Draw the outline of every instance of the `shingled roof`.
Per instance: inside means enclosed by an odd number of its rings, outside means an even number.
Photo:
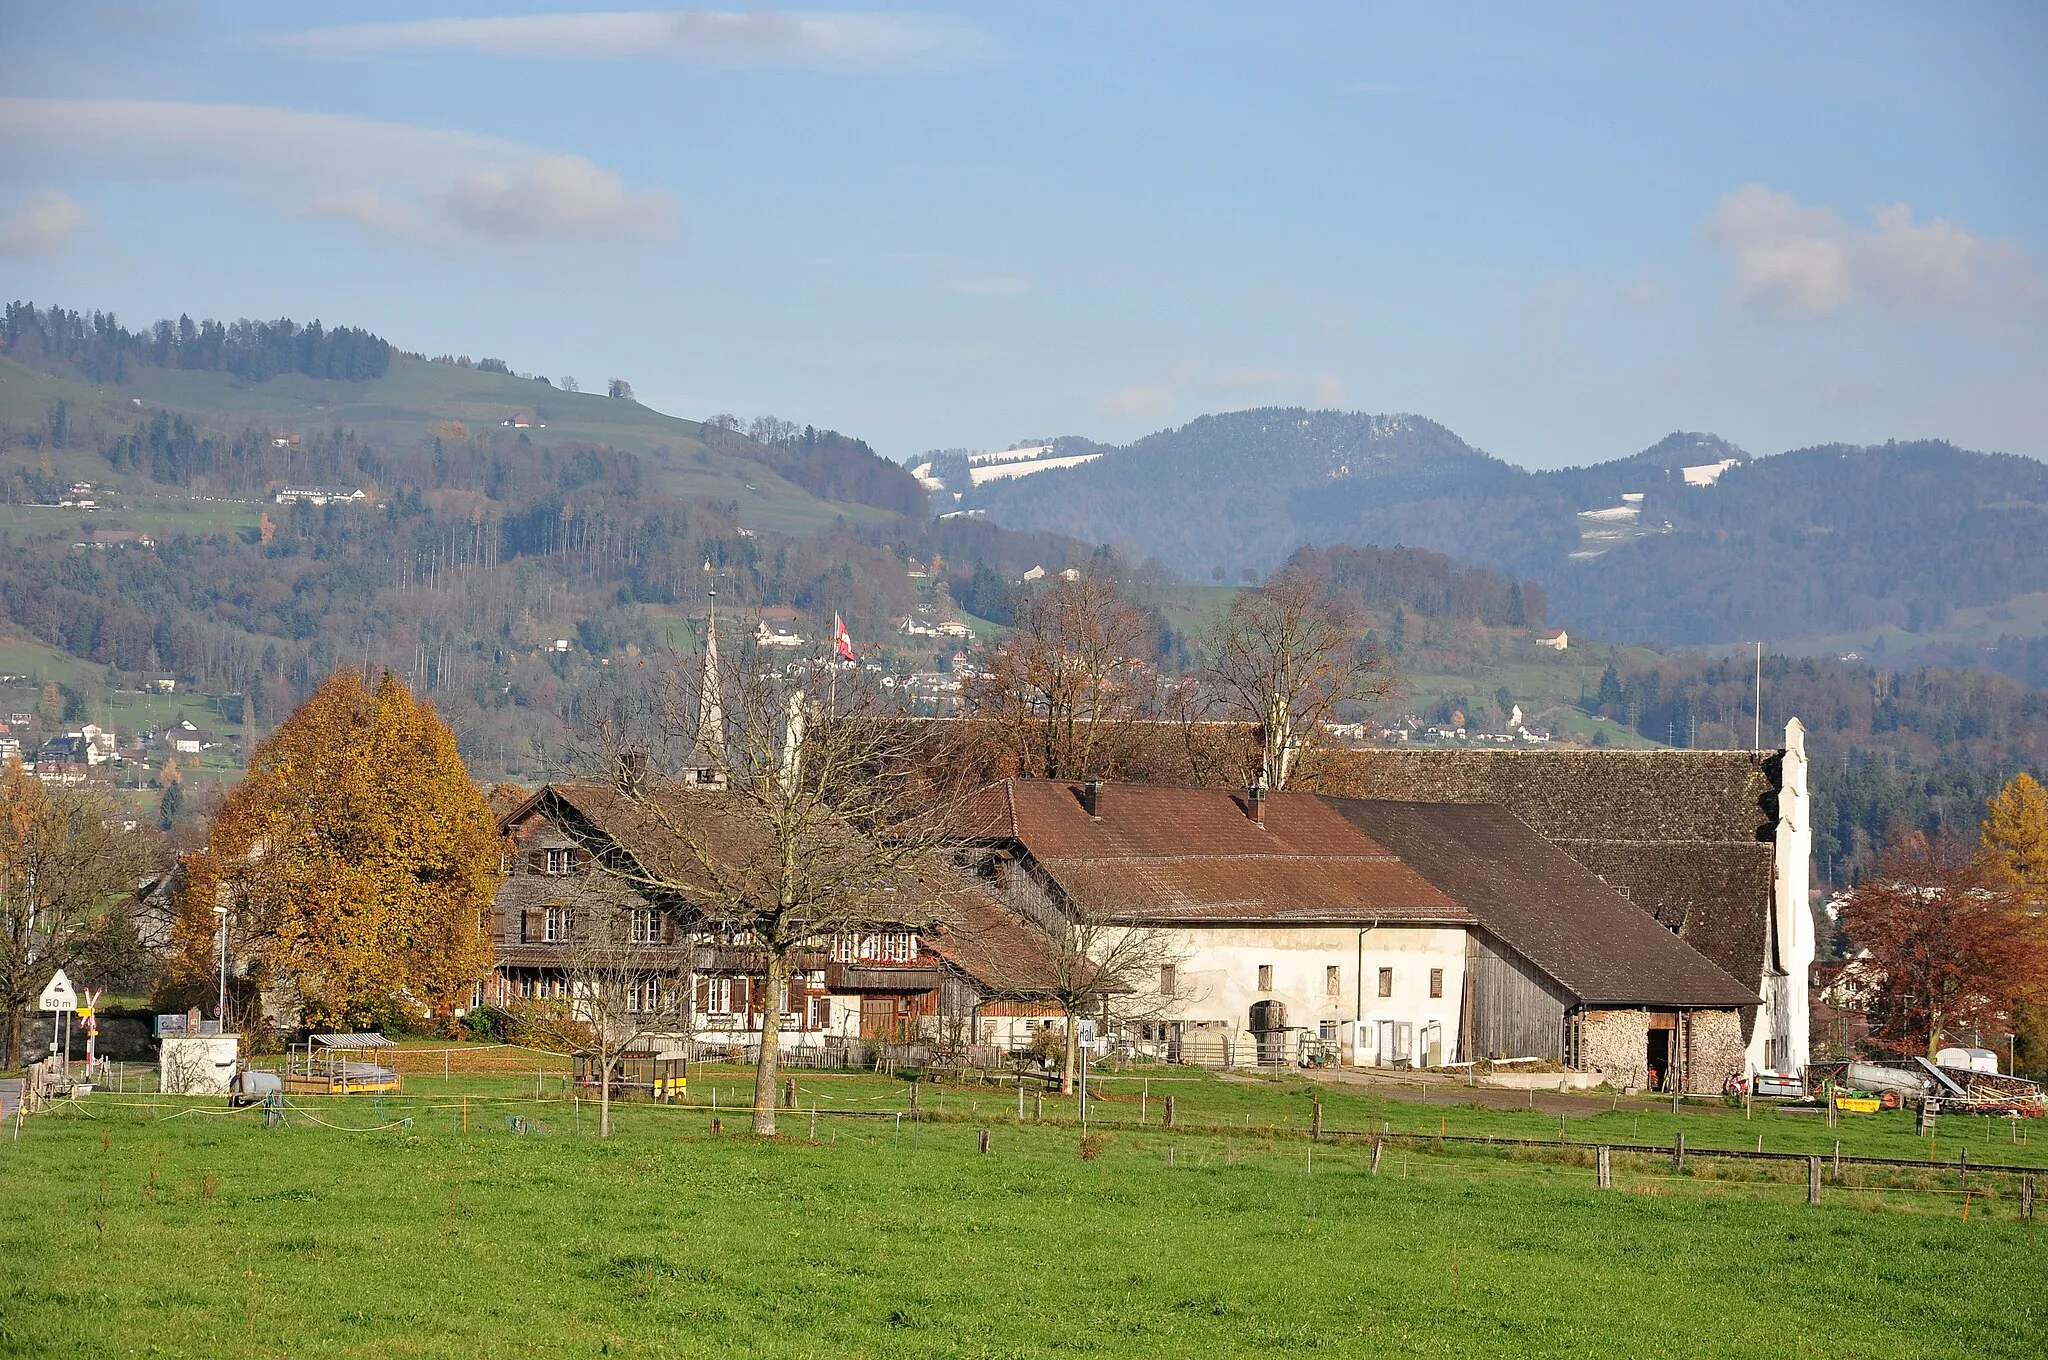
[[[1315,796],[1282,793],[1267,800],[1263,827],[1251,820],[1242,798],[1224,790],[1115,784],[1104,789],[1098,820],[1084,809],[1080,784],[1012,779],[985,789],[964,809],[963,826],[969,840],[1020,842],[1074,904],[1106,920],[1186,924],[1279,921],[1349,924],[1392,922],[1471,924],[1473,917],[1383,846]]]
[[[1741,1007],[1759,1002],[1754,993],[1510,812],[1497,806],[1331,798],[1325,801],[1333,811],[1372,836],[1473,915],[1481,926],[1585,1004],[1599,1006]]]

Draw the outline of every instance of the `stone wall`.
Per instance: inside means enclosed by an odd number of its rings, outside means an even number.
[[[1586,1011],[1582,1017],[1580,1070],[1598,1074],[1617,1088],[1641,1088],[1647,1080],[1647,1014],[1639,1010],[1614,1010],[1610,1011]]]
[[[1686,1091],[1691,1094],[1721,1094],[1729,1079],[1745,1072],[1745,1048],[1740,1017],[1735,1011],[1693,1011],[1687,1017],[1689,1036],[1685,1067]]]

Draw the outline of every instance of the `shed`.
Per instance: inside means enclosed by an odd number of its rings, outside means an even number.
[[[398,1044],[377,1032],[310,1034],[302,1054],[295,1050],[288,1054],[284,1082],[287,1091],[328,1094],[391,1093],[401,1090],[401,1080],[394,1068],[375,1059],[381,1050],[397,1049]]]

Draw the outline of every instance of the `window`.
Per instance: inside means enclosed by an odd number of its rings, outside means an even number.
[[[1264,992],[1271,991],[1273,987],[1273,965],[1259,965],[1257,972],[1257,987],[1259,991]]]
[[[1171,964],[1160,965],[1159,974],[1159,990],[1162,997],[1171,997],[1175,995],[1177,979],[1177,970],[1175,965]]]
[[[713,977],[706,980],[704,1006],[706,1012],[712,1014],[730,1014],[733,1008],[732,981],[729,977]]]
[[[1327,966],[1325,980],[1327,999],[1336,1000],[1341,997],[1341,969],[1337,966]]]
[[[1378,970],[1377,995],[1382,998],[1390,998],[1393,994],[1393,969],[1389,967],[1383,967]]]
[[[1318,1030],[1319,1040],[1326,1042],[1334,1042],[1339,1039],[1339,1022],[1332,1020],[1319,1021]]]
[[[1434,999],[1443,997],[1444,972],[1443,968],[1432,968],[1429,973],[1429,996]]]
[[[632,944],[660,944],[663,939],[663,924],[660,910],[653,908],[635,908],[630,911]]]

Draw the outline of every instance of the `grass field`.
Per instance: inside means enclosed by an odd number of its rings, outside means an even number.
[[[1152,1080],[1151,1121],[1166,1087],[1198,1131],[1135,1127],[1144,1078],[1108,1081],[1096,1112],[1123,1124],[1084,1153],[1078,1128],[1016,1121],[1014,1091],[924,1087],[925,1124],[899,1123],[907,1088],[875,1075],[797,1074],[800,1103],[827,1109],[811,1142],[808,1111],[785,1116],[782,1140],[710,1136],[707,1108],[620,1107],[617,1137],[599,1142],[589,1107],[532,1099],[530,1075],[411,1076],[407,1099],[300,1101],[281,1129],[213,1102],[98,1095],[30,1120],[19,1142],[0,1145],[0,1354],[323,1355],[1248,1355],[1303,1351],[1374,1355],[2039,1355],[2044,1252],[2005,1196],[1978,1200],[1967,1222],[1956,1194],[1830,1187],[1820,1207],[1805,1205],[1803,1184],[1713,1168],[1675,1178],[1667,1158],[1618,1159],[1615,1191],[1596,1190],[1589,1166],[1424,1140],[1390,1144],[1376,1177],[1363,1141],[1310,1143],[1300,1136],[1314,1088],[1302,1081]],[[1349,1088],[1323,1092],[1329,1125],[1381,1117],[1394,1128],[1522,1126],[1552,1115],[1416,1105]],[[1812,1124],[1715,1108],[1680,1116],[1694,1144],[1814,1137]],[[1572,1121],[1572,1135],[1614,1136],[1648,1113],[1620,1109]],[[692,1097],[741,1097],[744,1072],[700,1069]],[[1876,1119],[1842,1130],[1858,1146],[1912,1141]]]

